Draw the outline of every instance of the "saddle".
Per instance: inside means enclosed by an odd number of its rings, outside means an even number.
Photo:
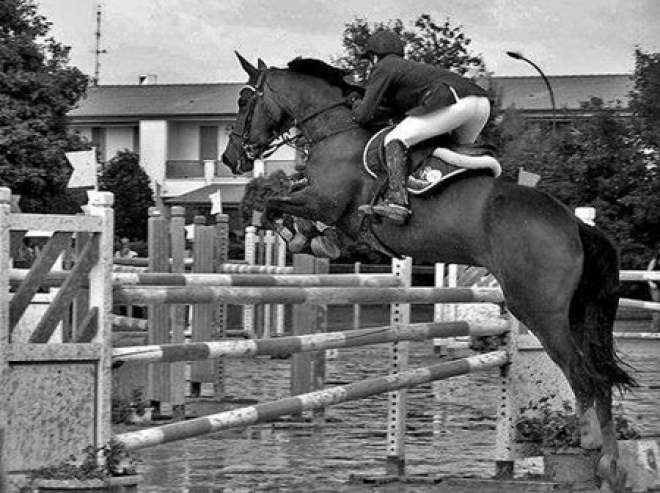
[[[423,142],[411,148],[409,154],[409,176],[407,182],[408,193],[415,195],[424,195],[449,180],[457,178],[470,170],[482,170],[497,178],[501,173],[501,166],[494,156],[492,148],[474,145],[445,147],[447,143],[445,136]],[[384,139],[394,127],[383,128],[371,138],[365,147],[363,154],[363,164],[367,172],[376,179],[387,174],[387,166],[384,151]]]

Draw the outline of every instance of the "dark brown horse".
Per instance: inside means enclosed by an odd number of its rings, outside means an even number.
[[[625,471],[617,465],[618,449],[612,417],[612,389],[634,386],[634,381],[623,368],[614,350],[613,326],[618,304],[618,254],[611,241],[599,230],[582,222],[567,207],[543,192],[478,173],[446,184],[440,192],[411,198],[412,216],[404,226],[381,222],[372,224],[373,239],[392,251],[421,261],[465,264],[485,267],[495,276],[504,292],[509,310],[539,338],[550,357],[564,372],[575,394],[580,414],[583,446],[602,433],[602,455],[596,471],[618,491],[623,491]],[[371,199],[376,182],[362,167],[363,150],[372,133],[355,125],[351,119],[351,109],[343,103],[352,88],[343,81],[343,73],[317,60],[295,59],[287,69],[268,68],[260,61],[257,69],[239,55],[239,59],[250,78],[239,99],[239,112],[235,128],[222,159],[236,174],[252,170],[254,159],[266,152],[278,136],[295,124],[310,145],[306,166],[307,186],[286,196],[268,200],[268,214],[273,215],[291,215],[322,222],[334,226],[349,238],[358,239],[361,234],[361,217],[356,210]]]

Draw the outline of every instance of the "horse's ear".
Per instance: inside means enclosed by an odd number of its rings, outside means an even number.
[[[235,53],[242,67],[248,75],[250,81],[258,79],[259,70],[255,67],[241,55],[236,50]]]
[[[264,61],[260,58],[258,60],[258,69],[259,71],[266,70],[268,68]]]

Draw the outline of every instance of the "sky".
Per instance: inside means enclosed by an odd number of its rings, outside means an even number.
[[[660,52],[660,0],[276,0],[100,0],[102,13],[101,48],[107,52],[100,57],[100,84],[136,84],[141,74],[155,74],[159,83],[191,83],[244,82],[246,77],[234,55],[235,50],[254,63],[261,57],[269,66],[283,66],[296,56],[315,57],[329,62],[342,54],[341,40],[345,25],[359,18],[372,23],[401,19],[408,28],[422,14],[430,14],[437,24],[448,20],[453,27],[460,26],[471,40],[470,51],[483,56],[488,70],[499,76],[538,75],[528,63],[507,57],[506,50],[518,51],[538,65],[546,75],[560,75],[630,73],[634,70],[634,52],[637,47],[646,52]],[[51,34],[58,41],[71,47],[71,64],[93,76],[95,64],[96,0],[35,0],[40,13],[52,22]]]

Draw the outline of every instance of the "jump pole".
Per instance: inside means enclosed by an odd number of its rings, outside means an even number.
[[[504,334],[510,329],[510,323],[505,321],[498,323],[484,323],[464,321],[437,322],[369,328],[338,332],[290,336],[267,340],[237,340],[127,347],[113,349],[113,361],[131,362],[136,361],[152,363],[178,361],[194,361],[219,358],[242,358],[268,355],[273,356],[285,356],[296,353],[362,346],[403,341],[424,341],[432,338],[468,336],[487,336]]]
[[[285,275],[255,274],[226,274],[204,273],[178,274],[156,273],[115,273],[113,277],[113,283],[117,286],[212,286],[260,287],[273,286],[310,287],[396,287],[400,285],[400,281],[394,276],[387,274],[289,274]],[[12,279],[21,277],[22,273],[12,269],[11,275]],[[60,277],[57,273],[55,277]]]
[[[619,274],[620,281],[653,281],[660,282],[660,271],[645,271],[625,270],[621,270]]]
[[[136,450],[232,428],[247,426],[271,421],[281,416],[322,408],[387,392],[391,392],[438,380],[503,366],[509,361],[506,351],[497,351],[480,355],[387,376],[373,378],[350,384],[283,399],[269,403],[252,406],[149,429],[115,435],[114,439],[121,443],[129,450]]]
[[[326,287],[214,287],[207,286],[181,287],[161,287],[123,286],[114,288],[116,303],[133,304],[193,304],[222,302],[224,303],[248,305],[262,303],[281,303],[285,304],[308,303],[325,305],[346,304],[386,304],[399,303],[422,304],[445,303],[478,303],[482,302],[499,303],[504,301],[501,289],[468,287],[462,288],[439,288],[417,287],[408,288],[394,287],[378,287],[374,288],[348,287],[341,289]]]

